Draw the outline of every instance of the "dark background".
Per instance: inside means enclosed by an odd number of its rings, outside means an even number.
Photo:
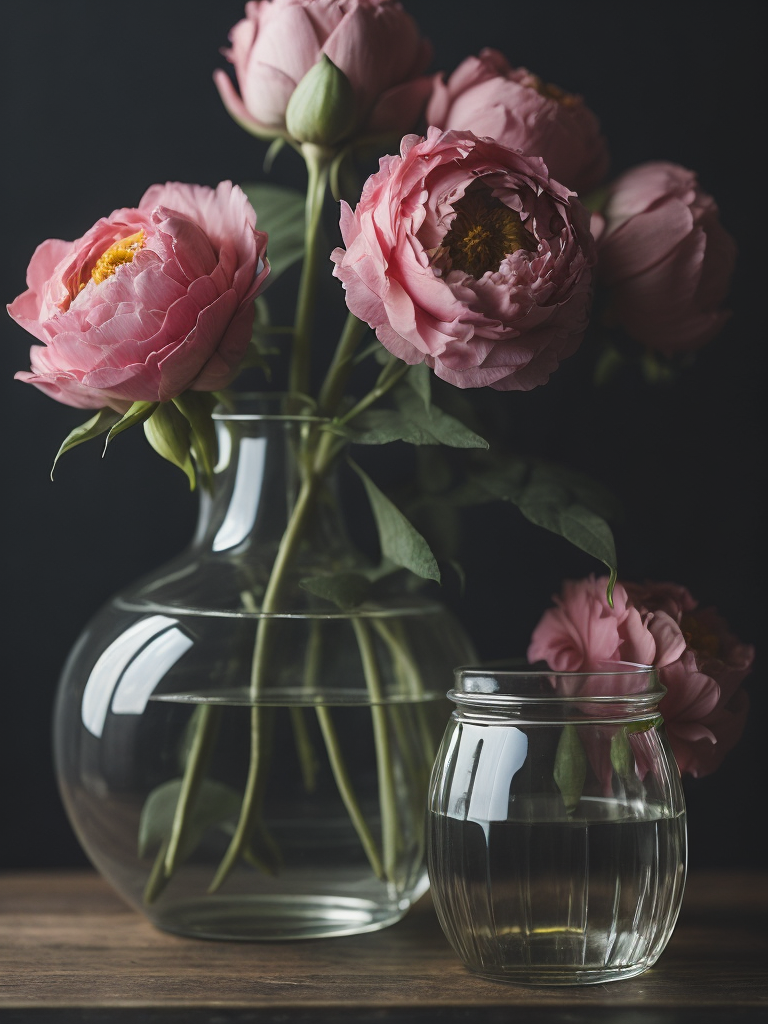
[[[740,638],[757,646],[757,660],[747,685],[753,703],[745,735],[716,774],[687,781],[691,866],[765,866],[761,826],[767,778],[764,740],[766,643],[763,539],[765,438],[762,404],[765,364],[765,41],[757,3],[647,3],[637,6],[552,0],[546,4],[405,0],[436,49],[433,70],[451,71],[465,57],[490,44],[547,80],[586,97],[610,141],[614,173],[648,159],[668,159],[694,169],[720,205],[722,220],[738,241],[739,261],[729,303],[734,316],[672,388],[653,388],[631,373],[599,393],[591,387],[591,355],[586,346],[565,363],[544,389],[489,397],[497,412],[502,402],[509,446],[581,468],[614,488],[628,513],[616,531],[620,573],[625,579],[670,579],[688,586],[703,605],[715,604]],[[148,185],[170,179],[207,184],[258,179],[266,147],[239,129],[223,109],[211,79],[231,25],[243,15],[240,0],[176,4],[145,0],[95,6],[82,0],[7,5],[3,17],[2,302],[10,302],[25,286],[25,268],[37,244],[49,237],[75,239],[116,207],[136,205]],[[2,412],[4,629],[0,715],[0,866],[8,868],[86,864],[59,803],[50,758],[50,718],[58,673],[72,644],[90,616],[112,593],[187,545],[197,507],[181,474],[151,453],[140,430],[126,432],[101,461],[98,444],[79,447],[60,463],[54,484],[47,476],[56,450],[70,429],[88,417],[13,379],[14,371],[28,368],[29,337],[7,317],[2,323]],[[469,577],[463,597],[448,586],[445,593],[486,658],[524,651],[530,631],[563,579],[602,569],[563,541],[528,524],[512,508],[490,505],[468,515],[462,559]],[[303,185],[303,170],[291,153],[276,163],[271,180]],[[387,481],[398,484],[399,457],[394,445],[379,468]]]

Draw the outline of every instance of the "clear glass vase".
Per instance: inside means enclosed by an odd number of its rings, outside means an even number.
[[[395,573],[345,610],[319,594],[317,582],[344,575],[359,588],[371,575],[341,526],[331,473],[322,476],[306,498],[306,443],[323,425],[314,415],[286,415],[277,396],[256,397],[215,413],[219,455],[212,495],[202,494],[197,535],[186,552],[110,600],[78,638],[61,676],[54,713],[54,759],[62,798],[73,828],[90,860],[119,893],[163,930],[205,938],[277,940],[368,932],[395,922],[426,889],[424,813],[430,768],[450,710],[443,681],[471,652],[470,640],[443,605],[402,588]]]
[[[599,673],[558,673],[533,667],[502,670],[492,666],[457,669],[455,687],[449,695],[456,705],[435,763],[429,794],[428,863],[432,895],[442,929],[467,968],[492,980],[535,985],[575,985],[606,982],[636,976],[655,964],[670,939],[681,905],[686,871],[686,817],[680,777],[657,707],[664,691],[653,668],[612,662]]]

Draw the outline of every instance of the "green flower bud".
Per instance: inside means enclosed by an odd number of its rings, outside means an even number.
[[[349,79],[324,53],[316,64],[308,71],[298,84],[291,97],[286,110],[286,124],[289,134],[298,142],[327,147],[335,145],[353,130],[356,120],[355,97]]]

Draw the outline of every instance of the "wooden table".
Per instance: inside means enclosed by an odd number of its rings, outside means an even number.
[[[670,943],[656,966],[636,979],[580,988],[527,988],[483,981],[466,971],[441,933],[428,894],[397,925],[363,936],[269,944],[214,942],[182,938],[160,932],[124,903],[97,875],[89,872],[33,873],[0,873],[0,1023],[5,1024],[323,1024],[502,1024],[732,1024],[768,1022],[768,873],[709,873],[690,876],[680,919]]]

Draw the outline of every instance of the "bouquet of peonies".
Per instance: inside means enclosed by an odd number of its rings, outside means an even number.
[[[223,53],[231,67],[213,74],[227,112],[261,144],[268,141],[264,175],[296,157],[306,165],[305,193],[268,181],[205,186],[175,182],[150,185],[136,208],[117,208],[74,241],[45,240],[30,259],[26,290],[7,307],[12,319],[34,336],[29,369],[15,375],[57,400],[90,414],[62,443],[57,457],[95,437],[109,446],[124,430],[141,427],[155,451],[185,472],[193,488],[212,489],[217,453],[212,411],[253,381],[318,414],[318,425],[303,436],[304,490],[315,495],[342,445],[408,444],[434,452],[456,450],[439,480],[423,478],[412,516],[359,471],[379,534],[381,565],[436,581],[455,558],[439,522],[470,504],[498,500],[514,503],[529,521],[564,538],[608,567],[607,576],[568,583],[533,635],[528,656],[560,671],[612,659],[657,664],[668,693],[662,706],[681,769],[698,775],[713,770],[740,735],[748,704],[741,685],[754,653],[735,639],[714,612],[703,612],[682,585],[620,582],[610,521],[614,504],[604,487],[571,470],[505,450],[483,413],[484,388],[513,393],[541,387],[590,337],[596,389],[606,384],[620,365],[636,367],[651,380],[670,377],[723,327],[736,247],[692,169],[656,160],[611,177],[608,141],[584,100],[488,48],[467,58],[451,73],[428,73],[433,50],[413,18],[397,0],[250,0]],[[264,613],[279,609],[284,572],[306,523],[306,505],[296,508],[260,607]],[[283,273],[299,264],[291,324],[274,324],[269,290]],[[358,581],[347,571],[325,581],[322,596],[346,609],[354,608]],[[221,875],[244,850],[252,810],[245,806]],[[334,341],[318,314],[320,298],[343,311]]]

